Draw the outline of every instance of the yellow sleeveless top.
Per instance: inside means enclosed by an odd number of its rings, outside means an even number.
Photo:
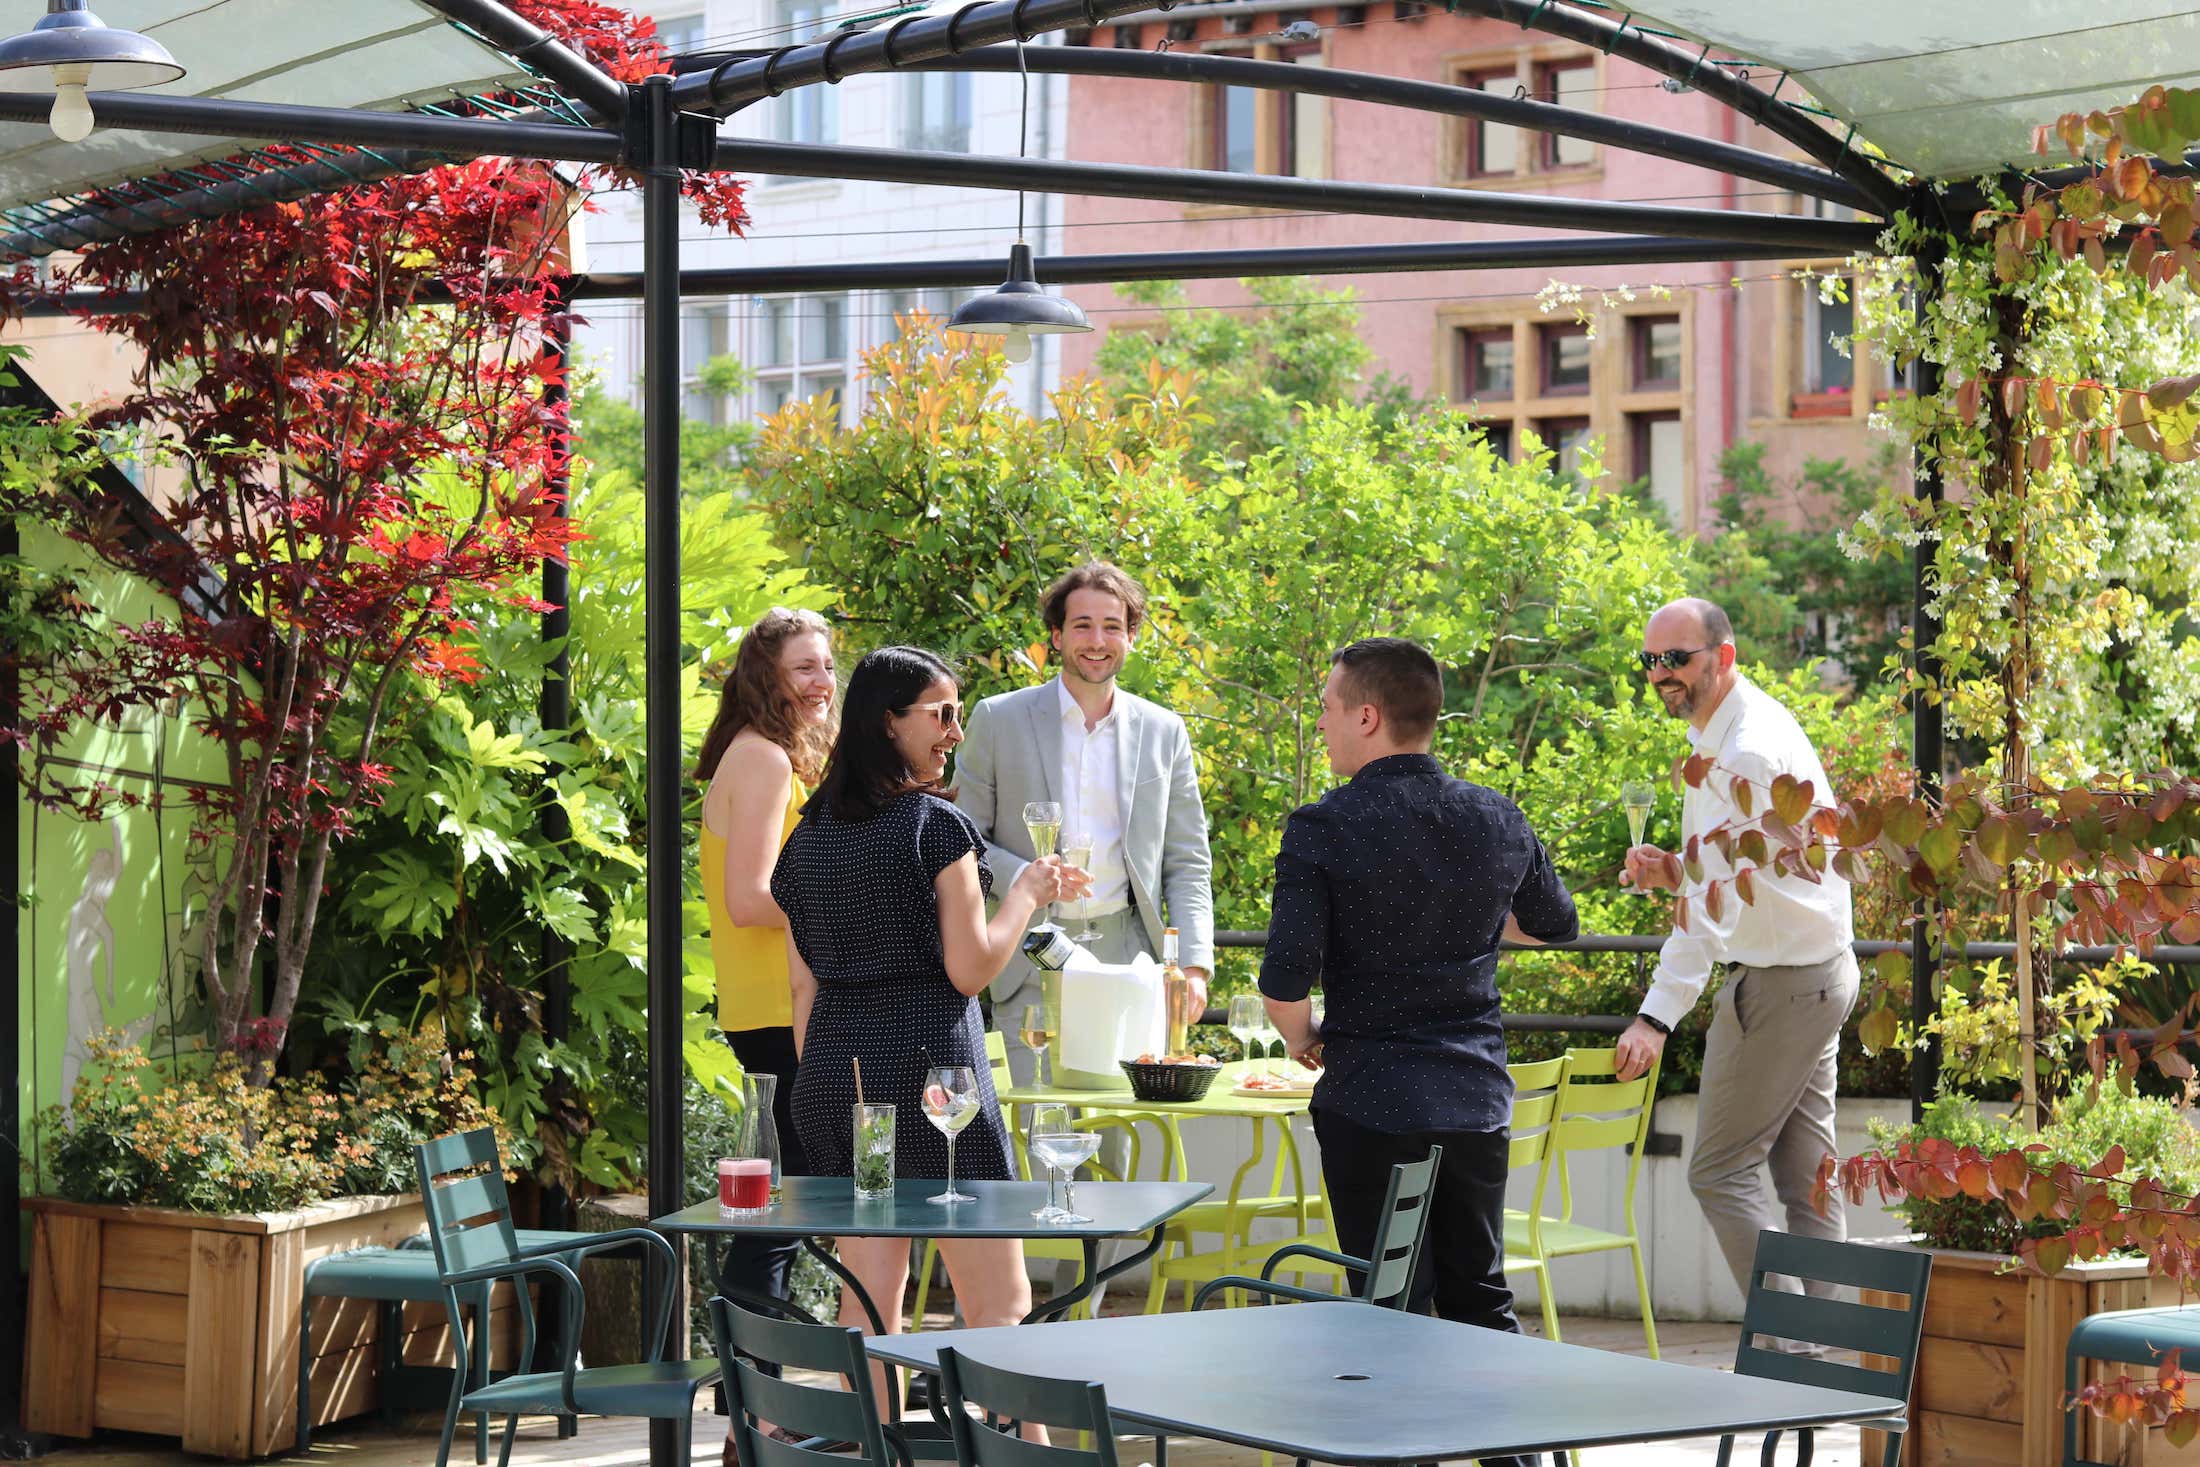
[[[710,828],[707,793],[700,842],[700,863],[716,975],[719,1027],[728,1032],[792,1026],[793,1012],[783,929],[736,926],[725,904],[724,884],[727,847],[725,838]],[[797,825],[809,791],[791,773],[781,832],[781,846]]]

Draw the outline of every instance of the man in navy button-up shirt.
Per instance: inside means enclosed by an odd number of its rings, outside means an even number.
[[[1367,1256],[1391,1165],[1444,1149],[1414,1303],[1446,1318],[1517,1331],[1502,1267],[1502,1215],[1511,1092],[1495,977],[1499,941],[1564,942],[1578,932],[1573,903],[1521,811],[1504,795],[1447,775],[1428,751],[1442,702],[1441,670],[1426,650],[1400,638],[1357,641],[1334,655],[1318,723],[1335,771],[1349,781],[1291,815],[1278,854],[1268,943],[1258,985],[1293,1055],[1325,1068],[1312,1105],[1338,1242],[1346,1253]],[[1309,993],[1319,980],[1327,1003],[1320,1034],[1312,1033]]]

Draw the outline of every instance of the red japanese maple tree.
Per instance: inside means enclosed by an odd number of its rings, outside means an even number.
[[[434,679],[478,674],[454,639],[484,597],[534,607],[524,579],[546,557],[562,556],[573,531],[557,511],[564,435],[545,394],[558,370],[543,338],[561,318],[557,254],[578,192],[545,165],[481,160],[92,246],[61,284],[139,294],[142,310],[96,318],[143,354],[131,391],[89,426],[142,431],[181,473],[180,487],[155,494],[153,526],[127,524],[112,503],[75,483],[52,484],[33,509],[107,563],[148,580],[174,600],[174,614],[121,629],[101,655],[32,668],[22,739],[49,746],[73,725],[173,701],[227,755],[227,788],[192,794],[219,876],[199,958],[218,1044],[250,1054],[262,1079],[280,1050],[312,949],[331,844],[346,835],[388,777],[375,757],[410,706],[408,670]],[[666,68],[652,22],[588,0],[518,0],[516,7],[627,82]],[[685,183],[709,219],[736,229],[746,222],[738,181],[699,174]],[[49,783],[32,793],[83,808],[134,797]],[[268,977],[266,1011],[255,1014],[262,964]]]

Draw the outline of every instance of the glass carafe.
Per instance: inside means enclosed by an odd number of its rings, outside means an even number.
[[[741,1130],[743,1142],[742,1156],[769,1160],[771,1192],[775,1201],[780,1196],[782,1177],[782,1153],[774,1115],[776,1085],[779,1077],[771,1074],[751,1073],[745,1077],[743,1088],[745,1114]]]

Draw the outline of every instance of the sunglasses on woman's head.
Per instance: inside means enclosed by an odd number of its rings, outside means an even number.
[[[1636,655],[1639,663],[1645,671],[1661,668],[1668,670],[1678,670],[1683,667],[1695,656],[1715,649],[1708,647],[1693,649],[1677,649],[1660,652],[1638,651]]]
[[[929,711],[933,713],[943,731],[954,731],[961,727],[962,708],[958,700],[939,700],[935,702],[911,704],[901,712]]]

